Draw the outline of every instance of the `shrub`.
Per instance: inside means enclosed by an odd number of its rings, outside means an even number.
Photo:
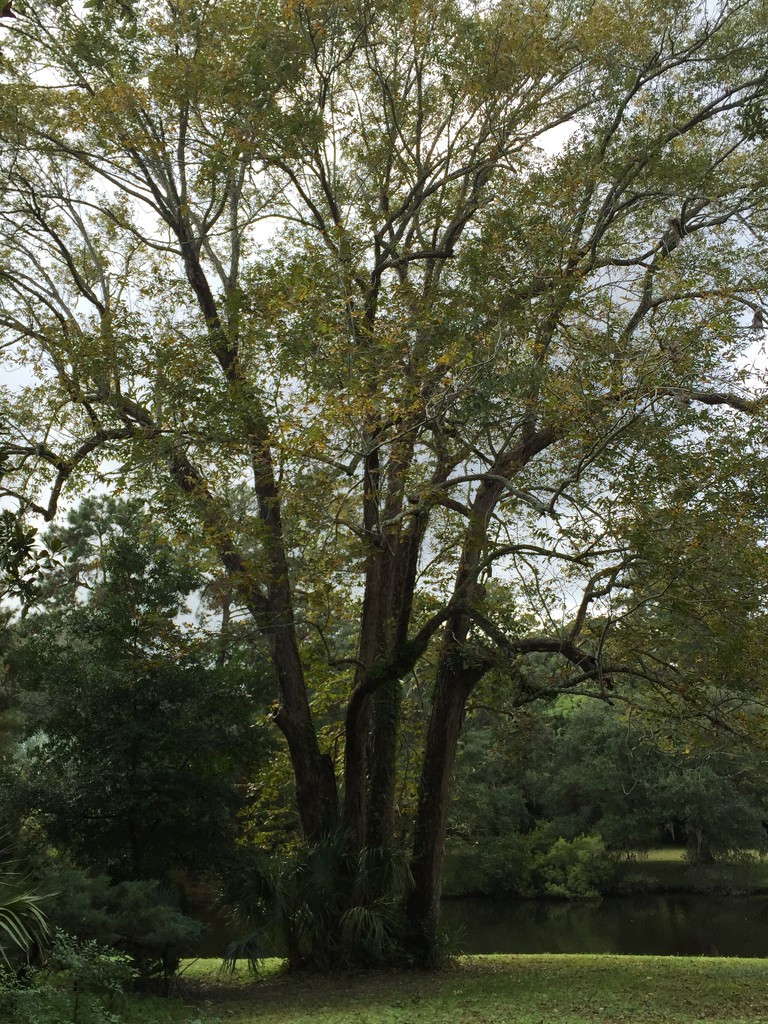
[[[531,886],[531,877],[530,854],[526,836],[515,833],[497,838],[491,843],[482,844],[479,867],[483,886],[483,892],[489,894],[500,894],[525,893]]]
[[[232,944],[225,960],[230,967],[243,956],[255,964],[261,954],[262,939],[266,938],[283,950],[292,968],[309,965],[321,969],[342,966],[379,963],[395,955],[400,927],[400,903],[411,880],[403,857],[397,852],[368,847],[356,856],[348,851],[346,835],[341,830],[314,844],[300,847],[290,855],[269,858],[256,848],[242,848],[238,862],[228,871],[221,899],[248,936],[241,942]]]
[[[614,876],[616,871],[616,862],[599,836],[589,835],[580,835],[571,840],[558,838],[547,848],[534,854],[532,858],[531,870],[533,883],[537,890],[549,895],[570,898],[586,898],[599,896],[601,892]]]
[[[599,836],[581,835],[569,840],[556,836],[544,825],[524,835],[512,833],[502,837],[491,837],[472,844],[461,840],[450,840],[447,846],[444,892],[448,895],[480,894],[499,896],[526,896],[547,895],[568,898],[587,898],[599,895],[613,878],[616,871],[616,859]]]
[[[8,971],[0,973],[0,1012],[3,1020],[18,1024],[117,1024],[120,1020],[119,1010],[125,998],[125,991],[136,974],[128,956],[94,941],[82,941],[56,930],[45,966],[21,975]]]
[[[202,925],[183,914],[174,904],[173,896],[157,882],[139,881],[112,884],[106,876],[89,876],[83,871],[71,870],[57,874],[48,881],[60,892],[50,903],[50,918],[56,926],[79,939],[111,947],[129,956],[140,978],[161,977],[167,981],[177,970],[180,957],[201,934]]]
[[[531,853],[527,836],[512,832],[504,836],[484,837],[472,842],[454,837],[447,842],[443,883],[443,892],[450,896],[473,895],[491,895],[500,896],[529,894],[532,888],[531,867]]]

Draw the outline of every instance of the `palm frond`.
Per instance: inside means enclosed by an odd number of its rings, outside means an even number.
[[[40,904],[48,897],[31,892],[16,891],[8,882],[0,883],[0,952],[0,956],[10,965],[9,954],[12,950],[22,953],[27,959],[32,949],[45,943],[50,933],[47,916]]]

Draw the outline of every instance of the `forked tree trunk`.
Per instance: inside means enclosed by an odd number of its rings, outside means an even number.
[[[407,530],[399,522],[387,532],[379,548],[371,552],[368,559],[355,688],[347,708],[345,755],[345,824],[356,848],[386,848],[391,845],[395,798],[403,671],[394,666],[398,656],[407,646],[420,548],[427,522],[426,515],[413,513]],[[389,486],[390,492],[385,516],[394,520],[402,510],[402,475],[409,460],[401,453]],[[366,512],[374,524],[373,511]]]

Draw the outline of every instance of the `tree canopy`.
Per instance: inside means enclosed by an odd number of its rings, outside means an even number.
[[[342,824],[352,849],[390,849],[397,831],[398,755],[404,681],[415,672],[431,679],[417,809],[410,833],[412,882],[401,939],[417,958],[434,955],[442,853],[455,751],[467,700],[479,681],[493,672],[519,704],[567,690],[596,694],[639,683],[707,718],[723,719],[730,702],[760,699],[759,678],[681,670],[667,644],[689,591],[710,593],[710,613],[691,623],[691,642],[715,651],[719,634],[761,643],[765,388],[753,353],[763,337],[768,219],[766,124],[768,13],[764,0],[602,0],[468,4],[450,0],[317,0],[278,2],[96,0],[86,5],[42,0],[23,9],[2,36],[0,330],[6,367],[24,369],[0,393],[2,497],[12,510],[50,520],[68,497],[95,482],[148,494],[158,515],[216,559],[268,644],[276,681],[274,720],[288,743],[303,834],[314,843]],[[378,896],[372,876],[356,889],[362,901]],[[559,666],[542,677],[540,654]]]

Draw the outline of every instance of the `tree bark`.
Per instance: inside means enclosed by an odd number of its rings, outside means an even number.
[[[427,965],[436,963],[439,951],[438,942],[439,909],[444,848],[450,805],[450,797],[457,746],[465,714],[466,703],[474,687],[487,670],[486,665],[468,666],[463,664],[458,646],[452,638],[446,642],[437,677],[420,782],[411,861],[413,888],[407,901],[405,945],[408,952],[417,962]]]
[[[338,819],[338,806],[335,773],[331,756],[320,751],[306,694],[298,651],[292,642],[292,636],[269,636],[272,659],[278,679],[281,703],[274,717],[288,744],[295,781],[296,803],[304,837],[311,841],[316,841],[327,835],[336,826]]]
[[[471,623],[466,614],[457,612],[448,621],[437,671],[421,776],[414,832],[411,866],[413,888],[407,903],[405,943],[408,951],[418,963],[433,964],[438,959],[438,929],[443,857],[457,744],[464,718],[467,698],[489,667],[483,663],[467,664],[465,646]],[[477,593],[477,575],[490,517],[501,493],[499,481],[482,482],[474,501],[454,590],[454,600],[458,603],[472,603]]]
[[[394,677],[377,690],[372,702],[373,722],[370,750],[369,795],[366,831],[366,843],[369,847],[386,849],[391,845],[394,810],[394,799],[396,779],[401,697],[401,680]]]

